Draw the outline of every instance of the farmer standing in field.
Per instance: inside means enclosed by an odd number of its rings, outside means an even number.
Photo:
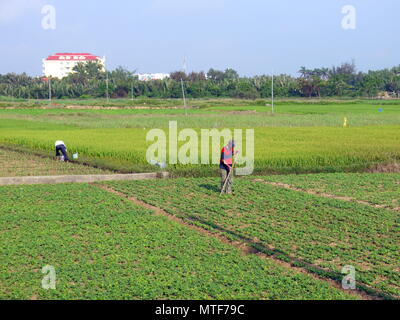
[[[231,139],[228,144],[222,148],[221,153],[220,165],[221,181],[221,193],[232,194],[233,178],[233,172],[230,171],[233,170],[233,159],[234,155],[238,153],[234,151],[235,146],[235,142]]]
[[[68,162],[69,160],[67,152],[67,150],[66,146],[64,142],[60,140],[59,140],[55,142],[56,152],[56,157],[62,161],[64,161]]]

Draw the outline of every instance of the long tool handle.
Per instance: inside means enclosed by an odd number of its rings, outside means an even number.
[[[225,180],[224,184],[221,190],[220,195],[220,197],[225,190],[230,177],[234,169],[235,164],[236,160],[235,158],[231,169],[232,170],[230,170],[228,175],[226,179]]]

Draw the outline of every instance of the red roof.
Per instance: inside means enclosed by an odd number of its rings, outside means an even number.
[[[97,56],[93,55],[89,53],[57,53],[55,54],[50,56],[45,59],[48,60],[52,60],[71,61],[83,61],[96,60],[101,59]]]

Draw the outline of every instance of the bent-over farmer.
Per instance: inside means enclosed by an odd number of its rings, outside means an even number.
[[[230,175],[229,173],[234,169],[232,168],[233,164],[233,157],[235,153],[234,149],[235,147],[235,143],[232,139],[227,145],[222,148],[221,153],[220,165],[221,183],[221,193],[225,193],[230,194],[232,193],[233,179],[233,171]],[[225,184],[225,188],[224,187]]]
[[[61,160],[68,162],[69,160],[67,152],[67,150],[66,146],[64,142],[60,140],[59,140],[55,142],[56,152],[56,157]]]

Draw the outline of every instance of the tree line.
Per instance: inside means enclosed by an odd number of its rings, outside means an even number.
[[[266,75],[250,77],[241,77],[234,69],[219,70],[211,69],[207,72],[196,72],[186,73],[182,71],[171,72],[170,78],[162,80],[139,81],[135,73],[122,67],[109,71],[103,71],[102,66],[95,62],[79,63],[75,66],[72,73],[63,79],[36,77],[31,77],[24,73],[20,74],[11,73],[0,75],[0,96],[29,99],[45,99],[49,97],[49,88],[51,88],[51,96],[58,99],[83,98],[135,98],[139,97],[160,98],[182,98],[182,82],[188,98],[215,98],[219,97],[248,99],[267,98],[271,97],[272,76]],[[389,97],[400,98],[400,66],[382,70],[363,72],[357,71],[354,63],[344,63],[337,67],[309,69],[301,67],[298,78],[283,73],[274,77],[274,93],[276,97],[376,97],[381,94]]]

